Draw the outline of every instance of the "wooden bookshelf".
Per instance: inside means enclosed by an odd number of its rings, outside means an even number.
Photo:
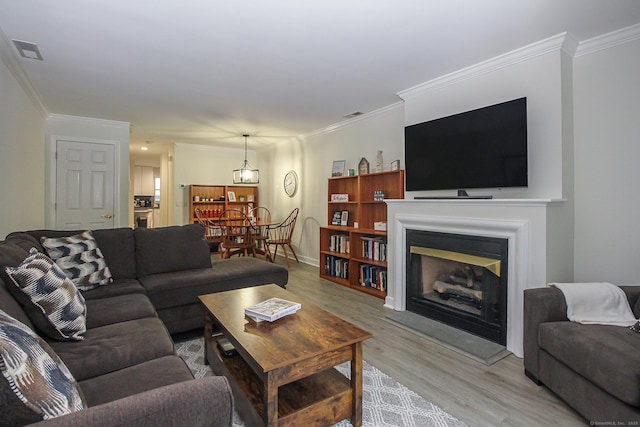
[[[384,191],[384,199],[404,199],[404,170],[397,170],[353,176],[330,178],[328,182],[328,196],[327,227],[320,227],[320,277],[351,288],[383,298],[386,296],[386,274],[387,268],[386,256],[387,230],[374,230],[374,222],[387,222],[387,207],[384,201],[374,199],[374,191]],[[332,221],[336,211],[348,211],[347,225],[333,225]],[[333,194],[348,194],[348,200],[332,201]],[[362,242],[366,242],[370,251],[365,249]],[[362,280],[363,272],[365,278],[376,280]]]

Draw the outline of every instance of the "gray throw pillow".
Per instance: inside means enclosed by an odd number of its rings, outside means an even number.
[[[87,408],[82,395],[75,380],[68,369],[47,343],[26,326],[0,310],[0,369],[2,373],[0,380],[0,400],[11,405],[11,409],[3,413],[2,425],[22,425],[49,419]]]
[[[45,255],[32,248],[27,257],[18,267],[7,267],[5,271],[10,280],[7,287],[13,295],[24,308],[29,318],[38,329],[51,338],[59,340],[83,340],[86,329],[86,307],[84,298],[71,281],[65,275],[55,263]]]
[[[40,241],[50,257],[64,272],[71,280],[79,290],[84,291],[90,290],[100,286],[106,285],[112,282],[112,276],[110,271],[94,237],[90,230],[83,233],[66,237],[50,238],[42,237]]]

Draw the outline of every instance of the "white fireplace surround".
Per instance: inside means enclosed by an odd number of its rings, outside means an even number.
[[[548,240],[556,240],[560,237],[548,232],[557,228],[558,221],[553,220],[558,215],[549,215],[549,206],[557,203],[550,200],[493,199],[484,201],[454,200],[386,200],[389,207],[388,218],[388,232],[390,255],[388,269],[389,284],[385,306],[400,311],[406,310],[406,230],[414,230],[498,238],[508,240],[507,338],[506,348],[520,358],[523,354],[523,291],[528,288],[546,286],[549,271],[563,271],[563,269],[549,268],[549,263],[557,263],[549,260]],[[565,273],[559,273],[557,281],[566,280]],[[572,272],[572,267],[564,270]]]

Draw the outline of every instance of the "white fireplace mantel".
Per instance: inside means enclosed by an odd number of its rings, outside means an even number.
[[[428,199],[424,200],[386,200],[388,207],[388,239],[389,247],[387,296],[385,306],[400,311],[406,310],[406,230],[417,230],[508,239],[507,338],[506,348],[520,358],[523,354],[523,291],[528,288],[542,287],[552,281],[570,281],[573,277],[573,231],[571,206],[565,200],[537,199]]]

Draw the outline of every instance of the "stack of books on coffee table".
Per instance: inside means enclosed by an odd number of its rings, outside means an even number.
[[[294,302],[278,298],[272,298],[246,308],[244,311],[247,317],[256,322],[260,322],[265,321],[272,322],[288,315],[296,313],[301,308],[301,304]]]

